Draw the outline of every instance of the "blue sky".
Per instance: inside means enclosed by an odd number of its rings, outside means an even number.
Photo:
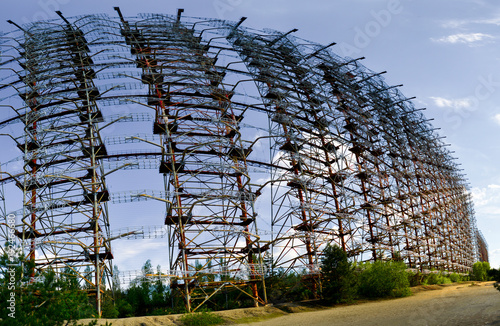
[[[500,23],[500,8],[495,1],[452,0],[433,1],[389,0],[300,1],[292,0],[200,0],[178,1],[151,0],[89,1],[65,0],[29,0],[19,1],[3,0],[0,15],[0,30],[9,31],[12,27],[5,20],[10,19],[20,24],[36,20],[56,17],[54,10],[60,10],[68,17],[81,14],[102,13],[114,15],[113,6],[118,4],[127,17],[143,12],[176,13],[177,8],[184,8],[186,16],[239,20],[243,16],[249,17],[243,25],[259,29],[268,28],[285,32],[298,27],[295,36],[321,44],[338,43],[332,49],[341,56],[366,57],[362,64],[375,72],[388,71],[384,76],[388,85],[404,84],[401,90],[408,97],[416,96],[416,106],[427,108],[425,115],[435,120],[431,122],[446,139],[468,178],[475,205],[477,222],[489,245],[491,267],[500,267],[500,238],[496,234],[500,226],[500,145],[497,137],[500,125],[500,65],[498,52],[500,41],[497,33]],[[116,243],[116,251],[128,257],[115,261],[123,269],[137,269],[152,253],[163,251],[161,241],[131,245]],[[129,207],[130,214],[145,214],[144,210]],[[155,258],[153,264],[167,265],[163,259]],[[12,115],[0,112],[0,118]]]

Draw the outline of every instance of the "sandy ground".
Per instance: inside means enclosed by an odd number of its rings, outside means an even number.
[[[444,286],[431,286],[414,288],[415,295],[409,297],[397,299],[365,302],[346,306],[338,306],[331,308],[313,308],[295,305],[285,305],[278,308],[271,306],[260,308],[241,309],[219,312],[230,324],[241,322],[243,318],[256,318],[276,317],[259,322],[239,324],[257,326],[328,326],[332,325],[339,326],[349,325],[366,326],[394,326],[409,325],[413,326],[450,325],[456,326],[493,325],[500,326],[500,292],[493,287],[493,282],[485,282],[474,285],[468,284],[456,284]],[[114,326],[143,326],[182,325],[178,320],[179,314],[168,316],[141,317],[107,320]],[[100,320],[98,325],[104,325],[106,320]]]
[[[475,286],[467,285],[455,285],[443,287],[439,290],[430,291],[420,291],[413,296],[392,300],[386,300],[332,308],[319,311],[292,314],[266,321],[250,324],[254,326],[266,325],[281,326],[302,325],[313,326],[323,326],[330,325],[341,326],[345,325],[370,326],[380,325],[387,326],[413,325],[417,326],[446,325],[454,326],[469,325],[500,325],[500,293],[493,287],[492,282],[486,282]]]

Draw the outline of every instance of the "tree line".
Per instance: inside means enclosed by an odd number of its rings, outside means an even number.
[[[472,273],[468,275],[435,271],[426,274],[409,272],[401,259],[358,263],[351,262],[344,251],[337,246],[328,246],[323,252],[321,263],[321,274],[314,279],[306,272],[287,272],[282,268],[275,268],[271,256],[264,256],[263,261],[265,268],[264,277],[268,303],[281,303],[316,299],[327,304],[351,302],[361,298],[400,297],[412,294],[409,287],[421,284],[437,284],[475,280],[479,281],[492,280],[500,281],[500,272],[484,262],[475,262]],[[53,326],[66,325],[77,325],[77,320],[87,318],[96,318],[95,304],[92,297],[87,295],[86,287],[78,277],[76,272],[68,268],[59,273],[49,269],[37,272],[35,282],[30,276],[31,265],[29,261],[22,264],[19,257],[14,265],[5,254],[0,260],[0,267],[3,272],[0,276],[0,299],[5,307],[9,308],[9,300],[15,299],[15,320],[12,316],[12,310],[2,309],[0,313],[0,325],[49,325]],[[113,284],[106,286],[102,298],[102,318],[115,318],[154,315],[179,314],[186,313],[184,299],[159,278],[145,277],[156,273],[149,259],[142,267],[142,276],[133,280],[128,288],[121,288],[116,276],[119,272],[115,265]],[[206,311],[213,311],[249,307],[253,307],[253,300],[240,291],[226,289],[219,292],[210,298],[202,308]],[[311,282],[318,282],[319,299],[312,289]],[[206,282],[215,275],[202,275]],[[262,296],[264,290],[260,284],[259,291]],[[161,274],[159,265],[156,274]],[[12,282],[17,286],[11,287]],[[92,322],[86,325],[96,324]]]

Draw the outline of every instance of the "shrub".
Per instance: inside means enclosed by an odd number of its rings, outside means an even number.
[[[452,283],[451,279],[446,275],[441,272],[432,272],[426,276],[424,280],[424,284],[430,284],[428,285],[439,284],[448,284]]]
[[[496,269],[493,268],[493,269],[488,270],[487,274],[489,279],[498,282],[500,282],[500,270]]]
[[[11,267],[9,257],[5,254],[0,259],[0,301],[5,302],[14,294],[15,302],[15,315],[9,316],[10,310],[4,308],[0,309],[0,325],[18,326],[47,326],[76,325],[78,319],[91,318],[95,312],[86,294],[79,286],[76,272],[66,268],[59,276],[52,270],[36,271],[35,280],[30,283],[29,275],[33,266],[31,262],[23,262],[23,256],[14,261],[16,267]],[[93,321],[86,325],[96,325]],[[13,282],[16,286],[9,289]],[[9,268],[12,274],[8,272]]]
[[[188,313],[183,315],[180,319],[183,325],[188,326],[201,326],[218,325],[224,323],[224,319],[220,316],[210,312],[204,311],[205,312],[193,313]]]
[[[361,295],[372,298],[389,296],[398,297],[407,296],[411,294],[409,286],[409,282],[405,264],[403,262],[387,261],[376,261],[372,263],[365,263],[361,265],[362,271],[359,278],[360,282],[359,287],[359,291]]]
[[[451,273],[449,276],[450,280],[455,283],[456,282],[461,282],[463,281],[463,277],[460,274],[456,273]]]
[[[488,271],[490,270],[490,266],[488,262],[477,262],[473,264],[473,269],[472,276],[473,274],[473,279],[477,281],[484,281],[488,280]]]
[[[303,300],[313,298],[311,291],[306,288],[306,282],[303,280],[301,275],[293,272],[285,273],[284,268],[279,268],[268,274],[269,276],[265,278],[266,289],[268,301],[274,303],[290,302]]]
[[[131,304],[124,299],[120,299],[116,301],[116,309],[118,310],[120,319],[121,318],[126,317],[133,317],[134,315],[134,309]]]
[[[118,318],[119,314],[119,311],[118,311],[113,303],[109,301],[105,301],[103,304],[102,309],[102,318],[109,318],[113,319],[114,318]]]
[[[407,271],[408,280],[409,280],[410,287],[417,286],[423,284],[425,279],[425,275],[419,272],[415,272]]]
[[[348,302],[353,300],[356,295],[356,279],[353,264],[348,261],[346,253],[338,246],[332,246],[328,245],[323,252],[323,256],[321,264],[322,268],[322,294],[325,299],[332,302]]]

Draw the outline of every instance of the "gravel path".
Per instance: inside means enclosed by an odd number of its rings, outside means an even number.
[[[446,286],[439,290],[422,291],[412,296],[404,298],[371,302],[310,312],[295,313],[257,323],[245,324],[255,326],[328,326],[332,325],[337,326],[351,325],[362,326],[399,326],[406,325],[415,326],[448,325],[452,326],[495,325],[500,326],[500,292],[493,287],[492,282],[486,282],[479,285],[472,285],[467,284]]]

